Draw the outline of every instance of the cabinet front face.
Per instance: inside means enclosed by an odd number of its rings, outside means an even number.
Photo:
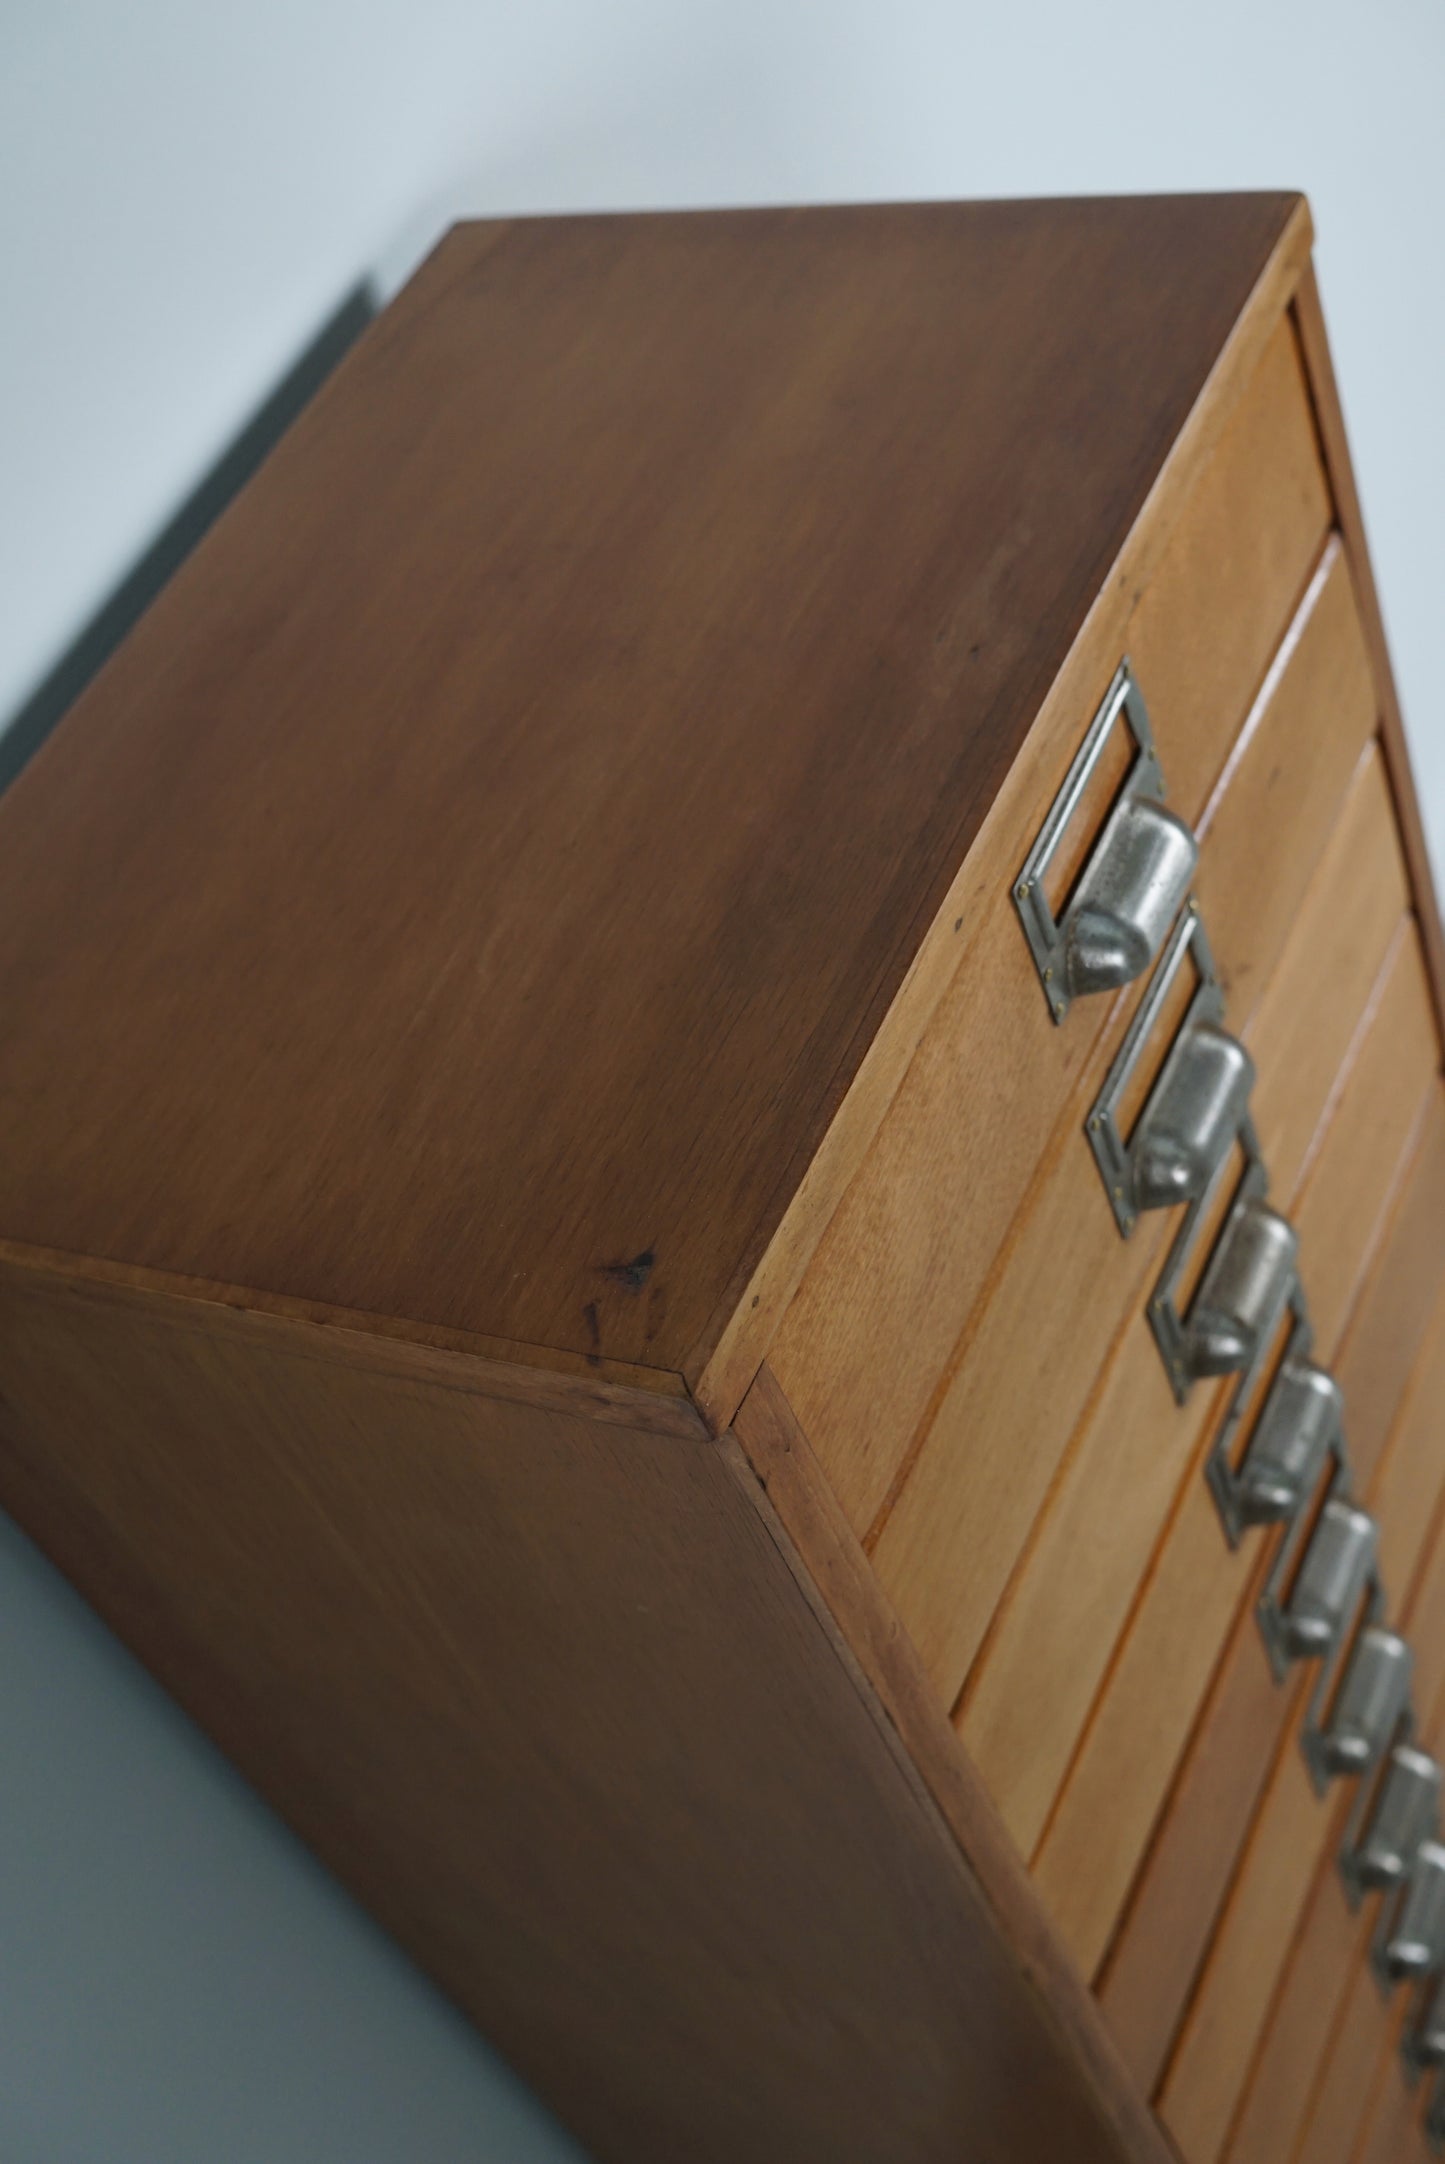
[[[1380,1896],[1352,1910],[1335,1864],[1368,1812],[1388,1743],[1444,1741],[1445,1421],[1438,1412],[1445,1326],[1445,1105],[1428,897],[1413,885],[1381,670],[1369,627],[1368,566],[1337,496],[1301,312],[1283,314],[1188,485],[1076,725],[1076,753],[1117,663],[1144,707],[1158,768],[1145,770],[1123,720],[1102,712],[1073,778],[1040,756],[1027,831],[993,841],[994,892],[770,1349],[769,1365],[1066,1945],[1093,1986],[1124,2060],[1189,2163],[1350,2152],[1395,2096],[1382,2071],[1401,2012],[1369,1979]],[[1140,788],[1193,835],[1198,855],[1164,909],[1179,927],[1121,987],[1060,1000],[1049,962],[1088,974],[1067,944],[1105,886],[1099,866]],[[1398,1667],[1362,1779],[1323,1772],[1323,1742],[1353,1660],[1357,1696],[1371,1659]],[[1301,1620],[1333,1539],[1360,1538],[1360,1560],[1312,1655]],[[1020,937],[1038,864],[1047,908]],[[1254,1281],[1240,1258],[1255,1227]]]

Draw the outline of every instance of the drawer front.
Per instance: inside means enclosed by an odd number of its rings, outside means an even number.
[[[1333,1865],[1351,1802],[1347,1795],[1331,1801],[1324,1840],[1315,1842],[1308,1895],[1284,1940],[1267,1950],[1272,1991],[1242,2085],[1231,2079],[1233,2122],[1223,2150],[1231,2164],[1267,2164],[1294,2153],[1295,2144],[1323,2101],[1329,2101],[1331,2118],[1354,2144],[1371,2104],[1377,2067],[1352,2065],[1349,2082],[1338,2087],[1332,2074],[1341,2029],[1367,2027],[1376,2048],[1366,2056],[1380,2060],[1381,2023],[1390,2019],[1369,1975],[1367,1938],[1376,1921],[1373,1906],[1362,1915],[1349,1909]],[[1442,1742],[1442,1657],[1445,1653],[1445,1535],[1434,1521],[1442,1498],[1437,1446],[1434,1469],[1411,1498],[1412,1512],[1431,1535],[1407,1573],[1402,1570],[1392,1581],[1402,1587],[1401,1614],[1417,1652],[1423,1737],[1437,1752]],[[1445,1341],[1437,1338],[1443,1302],[1422,1364],[1434,1389],[1445,1383]],[[1384,1526],[1388,1505],[1383,1495],[1376,1495]],[[1361,1982],[1370,1985],[1362,2007],[1357,1994]]]
[[[1341,1998],[1368,1963],[1354,1958],[1375,1917],[1352,1915],[1333,1864],[1344,1834],[1350,1794],[1318,1794],[1309,1777],[1296,1733],[1302,1688],[1295,1687],[1289,1720],[1276,1750],[1246,1845],[1159,2091],[1159,2111],[1191,2164],[1222,2155],[1263,2040],[1256,2072],[1260,2098],[1273,2099],[1293,2086],[1301,2067],[1275,2046],[1270,2009],[1287,1978],[1296,1934],[1318,1910],[1336,1935],[1343,1959],[1327,1960],[1317,1942],[1310,1966],[1296,1975],[1312,2008],[1321,2053]],[[1382,1524],[1382,1573],[1395,1598],[1392,1615],[1416,1648],[1415,1689],[1423,1740],[1433,1749],[1440,1738],[1435,1700],[1445,1680],[1445,1635],[1439,1631],[1439,1592],[1445,1584],[1445,1550],[1435,1549],[1426,1559],[1427,1583],[1417,1584],[1419,1558],[1410,1556],[1411,1531],[1430,1528],[1445,1485],[1445,1461],[1436,1432],[1434,1450],[1400,1466],[1386,1496],[1384,1476],[1396,1457],[1395,1437],[1368,1493]],[[1307,2045],[1302,2056],[1309,2073],[1300,2120],[1317,2101],[1319,2066]],[[1245,2138],[1254,2147],[1258,2129],[1246,2129]],[[1269,2155],[1292,2154],[1289,2141]],[[1345,2099],[1331,2118],[1340,2123]]]
[[[1160,2078],[1289,1712],[1263,1661],[1251,1608],[1243,1605],[1136,1883],[1120,1933],[1097,1985],[1111,2027],[1141,2088],[1152,2092]],[[1445,1102],[1434,1104],[1415,1140],[1399,1196],[1392,1200],[1384,1244],[1372,1261],[1341,1351],[1338,1370],[1348,1405],[1351,1449],[1358,1477],[1368,1480],[1385,1447],[1405,1378],[1418,1357],[1441,1281],[1440,1226],[1445,1217]]]
[[[1259,1576],[1258,1542],[1227,1546],[1208,1487],[1192,1465],[1100,1697],[1095,1706],[1034,1860],[1036,1881],[1081,1966],[1092,1975],[1104,1958],[1232,1624]],[[1412,929],[1392,949],[1344,1082],[1327,1111],[1325,1130],[1294,1199],[1320,1361],[1329,1366],[1338,1355],[1343,1323],[1414,1153],[1415,1138],[1436,1083],[1433,1024]],[[1322,1264],[1324,1300],[1316,1304],[1311,1256]],[[1230,1390],[1228,1381],[1212,1394],[1216,1417]],[[1251,1636],[1248,1651],[1263,1664],[1263,1652]]]
[[[1191,1476],[1212,1406],[1203,1392],[1178,1412],[1150,1330],[1139,1316],[1130,1325],[1070,1451],[1054,1494],[1040,1517],[959,1711],[959,1727],[1023,1852],[1033,1854],[1184,1478]],[[1352,781],[1337,829],[1318,866],[1271,986],[1246,1037],[1260,1070],[1253,1101],[1257,1126],[1276,1187],[1290,1194],[1408,907],[1404,868],[1381,758],[1371,742]]]
[[[769,1362],[808,1432],[854,1529],[870,1538],[928,1429],[951,1366],[990,1293],[1015,1226],[1068,1148],[1118,1026],[1138,995],[1079,1002],[1064,1029],[1053,1028],[1017,921],[1009,883],[1075,748],[1070,742],[1030,778],[1017,837],[997,856],[964,939],[959,965],[864,1163],[834,1215],[769,1354]],[[1171,712],[1178,716],[1166,762],[1171,804],[1191,821],[1202,817],[1297,603],[1318,564],[1329,524],[1329,500],[1293,330],[1281,324],[1213,453],[1200,470],[1162,557],[1130,617],[1126,634],[1162,738]]]
[[[872,1547],[874,1567],[950,1706],[967,1689],[1014,1580],[1098,1391],[1121,1356],[1150,1370],[1146,1394],[1159,1386],[1158,1358],[1142,1314],[1178,1225],[1177,1211],[1146,1212],[1129,1240],[1121,1239],[1081,1132],[1101,1076],[1097,1071],[1071,1112],[960,1346],[912,1464]],[[1282,657],[1243,728],[1246,755],[1233,759],[1207,818],[1201,818],[1199,890],[1208,922],[1208,863],[1216,832],[1270,837],[1255,874],[1256,909],[1228,913],[1221,938],[1208,926],[1220,973],[1240,987],[1229,1008],[1230,1027],[1247,1030],[1371,737],[1375,711],[1369,671],[1343,558],[1331,543],[1288,631]],[[1321,778],[1295,817],[1273,832],[1272,774],[1314,762]]]

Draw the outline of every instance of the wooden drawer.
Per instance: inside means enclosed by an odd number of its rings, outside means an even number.
[[[1077,1147],[1085,1113],[1103,1075],[1090,1075],[991,1285],[985,1307],[954,1362],[906,1482],[872,1545],[875,1567],[951,1707],[969,1673],[1052,1483],[1117,1347],[1143,1330],[1137,1318],[1178,1221],[1159,1211],[1129,1242],[1119,1241],[1089,1153]],[[1269,813],[1268,779],[1277,763],[1291,771],[1318,760],[1319,790],[1260,879],[1259,907],[1230,916],[1211,940],[1226,981],[1235,976],[1253,995],[1269,979],[1289,921],[1374,725],[1369,675],[1342,560],[1331,550],[1305,595],[1282,667],[1245,725],[1249,745],[1217,800],[1214,819],[1202,823],[1200,898],[1215,830],[1258,834]],[[1037,1364],[1038,1381],[1022,1395],[1011,1380],[1025,1363]]]
[[[1395,2154],[1421,2136],[1396,2074],[1402,2003],[1378,2000],[1334,1860],[1355,1789],[1310,1778],[1310,1665],[1267,1657],[1300,1546],[1350,1502],[1376,1514],[1381,1611],[1414,1642],[1417,1737],[1445,1749],[1445,1153],[1441,941],[1296,198],[1238,197],[524,221],[453,233],[207,539],[0,808],[0,1498],[284,1814],[607,2164],[1261,2163]],[[1306,1294],[1314,1353],[1344,1388],[1345,1426],[1268,1527],[1236,1524],[1238,1457],[1296,1384]],[[1264,1182],[1298,1235],[1298,1265],[1185,1375],[1205,1293]],[[1189,1201],[1131,1210],[1126,1138],[1199,1044],[1242,1088],[1180,1113]],[[1119,934],[1108,990],[1064,1001],[1038,895]],[[1047,867],[1035,855],[1098,712],[1115,717]],[[1167,879],[1119,871],[1129,832],[1170,856]]]
[[[959,1706],[959,1725],[1021,1847],[1033,1854],[1184,1480],[1191,1479],[1212,1409],[1204,1393],[1179,1417],[1146,1322],[1137,1313],[1126,1328],[1002,1605],[986,1653]],[[1245,1035],[1261,1067],[1255,1114],[1275,1177],[1285,1193],[1291,1193],[1407,909],[1405,878],[1382,763],[1372,743],[1368,745],[1275,976]],[[1336,906],[1342,888],[1358,896],[1358,913]],[[1093,1559],[1087,1573],[1069,1566],[1079,1554]],[[1287,1053],[1277,1064],[1269,1056],[1276,1044]]]
[[[841,1203],[769,1355],[771,1365],[808,1430],[855,1529],[871,1545],[900,1483],[928,1451],[954,1453],[944,1398],[969,1338],[988,1332],[977,1357],[1008,1372],[995,1341],[1015,1328],[1013,1289],[1034,1265],[1004,1255],[1028,1223],[1046,1244],[1059,1236],[1036,1207],[1043,1196],[1061,1219],[1073,1210],[1078,1169],[1069,1146],[1137,991],[1078,1014],[1072,1031],[1053,1029],[1013,916],[1010,881],[1075,743],[1040,748],[1020,820],[987,849],[988,882],[956,972],[860,1171]],[[1329,501],[1293,330],[1281,323],[1218,446],[1193,484],[1157,570],[1123,625],[1159,728],[1173,802],[1198,823],[1243,731],[1270,663],[1319,562],[1329,525]],[[902,1601],[911,1628],[931,1647],[939,1633]],[[1197,637],[1201,613],[1214,629],[1207,643]],[[1090,710],[1104,685],[1086,687]],[[1061,1335],[1077,1325],[1058,1311]]]

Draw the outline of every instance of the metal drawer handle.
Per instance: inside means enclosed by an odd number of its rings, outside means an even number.
[[[1362,1775],[1377,1763],[1395,1738],[1408,1708],[1414,1661],[1410,1648],[1396,1632],[1372,1625],[1359,1633],[1325,1730],[1311,1737],[1308,1755],[1325,1777]]]
[[[1353,1615],[1373,1569],[1379,1532],[1370,1514],[1341,1499],[1327,1501],[1314,1528],[1293,1587],[1278,1620],[1281,1649],[1290,1660],[1321,1658],[1331,1651]]]
[[[1135,1198],[1140,1209],[1165,1207],[1187,1201],[1203,1193],[1240,1127],[1254,1079],[1253,1063],[1239,1042],[1212,1024],[1199,1024],[1182,1032],[1142,1118],[1133,1149]]]
[[[1155,958],[1186,897],[1197,860],[1197,844],[1187,824],[1161,806],[1164,788],[1146,708],[1125,660],[1120,667],[1014,885],[1015,902],[1055,1023],[1062,1021],[1074,997],[1121,988],[1141,976]],[[1045,877],[1116,722],[1125,722],[1137,747],[1129,774],[1059,921],[1045,893]]]
[[[1187,895],[1197,860],[1197,845],[1186,823],[1158,804],[1138,796],[1121,801],[1109,818],[1063,921],[1066,983],[1070,997],[1120,989],[1140,977],[1156,956]]]
[[[1432,1836],[1439,1808],[1442,1777],[1437,1761],[1411,1745],[1400,1745],[1391,1753],[1378,1787],[1365,1831],[1359,1839],[1348,1844],[1341,1864],[1347,1884],[1356,1895],[1400,1885],[1421,1842]]]
[[[1246,1369],[1280,1320],[1294,1279],[1298,1247],[1297,1236],[1287,1220],[1254,1195],[1237,1203],[1209,1264],[1184,1329],[1184,1359],[1193,1378],[1230,1374]]]
[[[1311,1361],[1287,1359],[1280,1368],[1257,1423],[1235,1485],[1235,1506],[1242,1525],[1261,1525],[1289,1520],[1316,1486],[1327,1457],[1342,1435],[1343,1397],[1333,1378]]]
[[[1087,1131],[1121,1233],[1131,1234],[1140,1211],[1196,1201],[1210,1188],[1246,1118],[1255,1069],[1245,1049],[1222,1028],[1223,998],[1196,905],[1191,902],[1169,939],[1088,1118]],[[1130,1139],[1124,1141],[1119,1120],[1143,1053],[1153,1038],[1180,971],[1191,965],[1199,979],[1183,1020],[1163,1060]]]
[[[1376,1953],[1377,1970],[1385,1984],[1419,1980],[1435,1972],[1445,1958],[1445,1847],[1435,1840],[1425,1840],[1417,1850],[1393,1921],[1383,1929]]]

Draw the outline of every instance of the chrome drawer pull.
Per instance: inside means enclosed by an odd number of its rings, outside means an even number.
[[[1121,1232],[1128,1236],[1142,1210],[1194,1202],[1208,1191],[1245,1119],[1255,1071],[1247,1053],[1222,1027],[1223,998],[1196,906],[1191,902],[1170,938],[1088,1118],[1087,1132]],[[1143,1052],[1151,1041],[1181,968],[1192,966],[1199,980],[1183,1020],[1165,1056],[1129,1142],[1124,1142],[1118,1119]]]
[[[1332,1650],[1352,1618],[1372,1573],[1378,1541],[1378,1528],[1369,1514],[1341,1499],[1331,1499],[1325,1505],[1314,1528],[1289,1597],[1276,1619],[1280,1648],[1289,1660],[1322,1658]]]
[[[1140,977],[1158,952],[1188,892],[1197,860],[1197,847],[1190,829],[1175,815],[1144,797],[1124,799],[1111,814],[1067,911],[1064,924],[1065,982],[1070,997],[1120,989]]]
[[[1243,1525],[1276,1523],[1290,1518],[1316,1486],[1327,1456],[1342,1436],[1343,1398],[1336,1381],[1311,1361],[1286,1359],[1277,1375],[1246,1452],[1235,1487],[1237,1513]]]
[[[1207,1269],[1184,1329],[1184,1359],[1189,1374],[1196,1379],[1238,1372],[1248,1367],[1281,1318],[1294,1280],[1298,1238],[1286,1219],[1255,1196],[1237,1203]]]
[[[1348,1835],[1341,1866],[1348,1887],[1357,1898],[1363,1893],[1397,1887],[1403,1880],[1411,1860],[1422,1842],[1433,1835],[1439,1809],[1442,1775],[1437,1761],[1411,1745],[1398,1745],[1390,1755],[1376,1790],[1365,1831],[1357,1840]]]
[[[1394,1985],[1406,1981],[1418,1981],[1437,1971],[1445,1957],[1445,1847],[1435,1840],[1425,1840],[1417,1850],[1392,1922],[1382,1929],[1375,1953],[1377,1972],[1385,1984]]]
[[[1122,988],[1142,975],[1156,956],[1187,895],[1197,859],[1197,845],[1188,825],[1162,807],[1164,786],[1146,708],[1126,662],[1121,665],[1014,885],[1015,902],[1055,1023],[1061,1022],[1075,996]],[[1059,920],[1055,918],[1045,890],[1045,877],[1116,722],[1128,726],[1136,747],[1130,771]]]
[[[1271,1330],[1262,1340],[1249,1367],[1238,1376],[1205,1462],[1205,1475],[1231,1546],[1236,1546],[1250,1527],[1277,1523],[1287,1526],[1286,1538],[1276,1553],[1276,1565],[1287,1562],[1302,1531],[1304,1506],[1327,1480],[1331,1492],[1348,1493],[1340,1478],[1346,1455],[1342,1396],[1334,1382],[1310,1360],[1313,1339],[1303,1287],[1296,1276],[1280,1323],[1289,1320],[1288,1340],[1260,1406],[1263,1373],[1274,1356],[1279,1330]],[[1241,1453],[1239,1432],[1254,1411],[1253,1427]],[[1284,1584],[1288,1572],[1282,1568],[1275,1583]]]
[[[1326,1726],[1312,1737],[1307,1754],[1327,1778],[1368,1773],[1394,1740],[1407,1711],[1414,1663],[1410,1648],[1396,1632],[1372,1625],[1359,1633]]]
[[[1136,1202],[1140,1209],[1172,1206],[1202,1194],[1236,1134],[1244,1115],[1254,1079],[1253,1063],[1239,1042],[1211,1024],[1201,1024],[1183,1032],[1143,1116],[1133,1150]]]

